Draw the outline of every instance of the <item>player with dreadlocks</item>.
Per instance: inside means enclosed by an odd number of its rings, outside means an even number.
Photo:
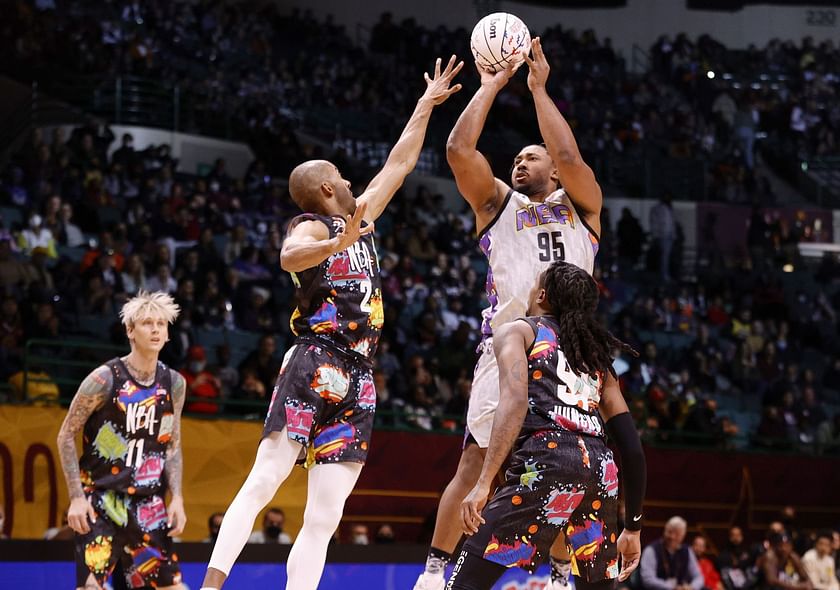
[[[630,347],[616,339],[594,318],[599,296],[596,283],[586,271],[560,260],[543,272],[529,297],[528,317],[512,321],[495,332],[494,351],[500,368],[500,401],[495,415],[490,443],[478,482],[461,505],[462,526],[468,538],[447,586],[451,590],[489,590],[507,567],[520,567],[532,572],[546,560],[553,541],[562,531],[570,545],[577,590],[605,590],[626,579],[639,563],[640,551],[641,508],[646,478],[646,465],[640,441],[612,368],[611,352],[617,349],[636,355]],[[625,531],[617,530],[619,472],[606,443],[606,433],[613,440],[621,456],[626,515]],[[496,474],[510,455],[510,465],[504,481],[484,508]]]

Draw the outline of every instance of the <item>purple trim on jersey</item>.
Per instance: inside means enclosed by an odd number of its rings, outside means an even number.
[[[492,270],[492,266],[490,266],[490,257],[492,249],[492,232],[486,232],[481,237],[479,241],[479,247],[488,259],[488,268],[485,289],[490,307],[482,312],[483,319],[481,331],[484,337],[492,337],[492,332],[491,322],[497,310],[498,302],[498,296]]]

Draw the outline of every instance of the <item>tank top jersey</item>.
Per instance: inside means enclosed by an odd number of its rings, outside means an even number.
[[[92,413],[85,424],[83,434],[83,449],[80,464],[81,481],[86,490],[111,490],[137,496],[163,495],[166,490],[164,471],[167,447],[173,431],[175,418],[171,392],[172,381],[170,368],[158,361],[153,385],[145,386],[137,383],[119,357],[104,363],[111,370],[113,383],[110,396],[102,407]]]
[[[523,318],[534,330],[535,338],[527,353],[529,371],[528,390],[529,409],[524,421],[520,437],[526,438],[539,431],[562,431],[604,438],[604,426],[598,410],[602,388],[602,378],[594,379],[588,375],[579,375],[570,369],[563,351],[559,348],[557,335],[559,328],[556,319],[549,315]]]
[[[511,189],[496,216],[480,234],[479,245],[489,262],[485,289],[490,306],[483,311],[482,338],[492,337],[494,329],[527,313],[528,297],[540,274],[554,261],[563,260],[579,267],[592,274],[598,247],[598,236],[577,213],[575,207],[563,189],[553,192],[541,203],[531,201],[527,196]]]
[[[380,268],[373,233],[363,236],[356,242],[343,251],[333,254],[319,265],[301,272],[291,273],[296,289],[296,307],[291,319],[291,331],[300,338],[314,338],[327,346],[352,358],[357,357],[369,362],[375,352],[384,321]],[[322,221],[328,228],[331,239],[345,226],[345,219],[305,213],[297,217],[290,224],[290,230],[300,222],[308,220]]]

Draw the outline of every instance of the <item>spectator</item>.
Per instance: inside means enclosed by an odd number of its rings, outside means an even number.
[[[814,590],[840,590],[840,583],[836,575],[835,560],[832,554],[833,535],[832,531],[820,531],[817,535],[815,546],[806,552],[802,558],[802,565],[807,573]]]
[[[134,296],[141,290],[148,290],[145,269],[141,258],[139,254],[132,254],[127,261],[124,270],[121,275],[124,292],[129,296]]]
[[[210,543],[211,545],[215,545],[224,517],[224,512],[213,512],[208,519],[208,536],[202,540],[203,543]]]
[[[53,259],[57,258],[56,245],[52,232],[48,228],[43,225],[43,218],[37,214],[32,214],[29,219],[29,226],[21,232],[18,245],[25,254],[30,255],[36,248],[41,247],[46,249],[49,257]]]
[[[72,222],[73,212],[73,206],[69,203],[63,203],[60,210],[58,227],[59,231],[57,238],[59,243],[65,246],[74,248],[82,246],[86,241],[80,227]]]
[[[617,225],[618,255],[622,265],[626,265],[631,268],[634,268],[638,262],[644,241],[644,232],[638,220],[632,213],[628,207],[622,208],[622,213]]]
[[[239,368],[240,375],[244,376],[245,370],[250,369],[256,374],[262,384],[265,391],[272,391],[278,374],[280,369],[280,361],[275,357],[276,347],[276,341],[274,337],[268,333],[260,337],[257,349],[253,351],[240,363]]]
[[[755,576],[753,567],[755,559],[749,548],[745,543],[742,528],[735,526],[730,528],[726,547],[718,556],[718,567],[723,581],[728,590],[744,590],[753,586],[755,582]]]
[[[356,524],[352,526],[351,533],[351,543],[354,545],[369,545],[369,531],[367,526],[363,524]]]
[[[146,281],[149,291],[161,291],[169,294],[173,294],[177,291],[178,285],[177,281],[172,276],[172,272],[170,266],[167,264],[161,264],[157,267],[156,274]]]
[[[701,535],[697,535],[693,540],[691,546],[704,580],[703,587],[707,590],[723,590],[724,587],[722,583],[721,576],[714,562],[707,554],[707,545],[706,538]]]
[[[186,381],[188,402],[185,407],[187,412],[211,414],[219,413],[219,406],[216,402],[221,399],[221,383],[213,374],[206,370],[206,357],[204,348],[199,345],[192,345],[188,351],[187,356],[188,366],[182,373]],[[206,401],[194,401],[189,398],[199,398]]]
[[[793,546],[790,536],[785,532],[772,532],[768,540],[769,546],[767,550],[758,560],[757,567],[763,580],[762,585],[766,588],[782,590],[812,590],[813,587],[799,557],[793,550]]]
[[[395,544],[395,535],[393,529],[390,525],[386,523],[381,525],[377,531],[375,538],[375,544]]]
[[[643,551],[640,566],[640,571],[642,586],[645,590],[701,590],[704,585],[704,579],[694,554],[683,542],[687,531],[687,522],[680,517],[674,516],[665,525],[663,537],[648,545]]]
[[[676,223],[672,206],[672,196],[670,192],[666,192],[658,204],[650,210],[650,233],[659,258],[658,268],[662,279],[666,282],[670,280],[670,269],[671,253],[676,237]]]
[[[248,539],[248,543],[265,544],[275,543],[284,544],[291,544],[292,541],[289,535],[284,532],[283,529],[285,522],[285,513],[280,507],[270,507],[265,514],[263,520],[262,529],[252,532]]]

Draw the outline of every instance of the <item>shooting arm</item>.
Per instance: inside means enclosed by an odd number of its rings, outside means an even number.
[[[454,175],[459,191],[472,208],[476,216],[476,228],[480,231],[493,219],[508,190],[507,185],[494,177],[489,161],[477,149],[477,142],[485,125],[488,113],[499,90],[496,86],[484,84],[480,87],[458,119],[448,139],[446,148],[447,160]]]
[[[76,436],[83,428],[90,415],[100,407],[110,394],[113,378],[110,368],[101,366],[88,375],[81,384],[70,405],[57,437],[57,446],[69,494],[71,500],[84,496],[84,490],[81,481],[79,463],[76,447]]]

